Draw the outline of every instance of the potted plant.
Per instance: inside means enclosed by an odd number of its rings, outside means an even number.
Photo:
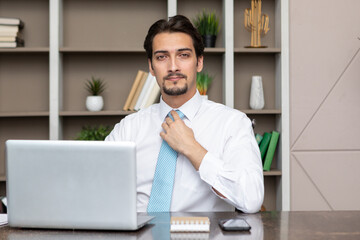
[[[202,96],[207,99],[208,99],[207,92],[208,89],[213,80],[214,77],[208,74],[209,73],[199,72],[201,73],[197,73],[197,77],[196,82],[197,88],[201,96]]]
[[[204,12],[197,14],[197,15],[195,19],[193,21],[195,26],[198,30],[199,32],[202,36],[205,47],[215,47],[216,38],[220,29],[218,16],[217,18],[215,11],[209,13],[204,10],[202,11]]]
[[[90,111],[98,111],[102,110],[104,104],[103,97],[99,95],[105,90],[105,84],[103,80],[103,79],[92,76],[90,81],[89,78],[86,83],[86,89],[91,95],[86,97],[86,108]]]
[[[90,127],[92,126],[86,126],[82,127],[82,130],[80,131],[75,139],[76,140],[88,140],[103,141],[106,137],[111,132],[111,128],[109,126],[105,126],[102,125],[98,126]]]

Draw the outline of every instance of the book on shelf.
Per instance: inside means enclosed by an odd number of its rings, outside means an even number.
[[[16,33],[20,30],[19,27],[20,26],[4,25],[0,25],[0,32]]]
[[[142,76],[146,73],[138,69],[138,72],[136,76],[130,91],[125,103],[123,110],[129,110],[130,105],[132,100],[134,97],[136,90],[137,89],[139,84],[142,77]]]
[[[268,132],[266,132],[263,134],[263,138],[260,144],[260,147],[259,145],[261,155],[261,159],[264,160],[266,153],[267,150],[270,142],[271,136],[272,134]]]
[[[12,18],[0,17],[0,48],[11,48],[22,47],[24,46],[24,42],[22,38],[20,37],[19,30],[23,28],[24,24],[20,19],[16,18]]]
[[[150,73],[149,73],[147,78],[144,84],[139,96],[135,105],[134,110],[138,111],[139,110],[140,110],[141,105],[144,100],[146,93],[147,95],[147,90],[149,89],[152,82],[153,78],[156,78]]]
[[[17,37],[23,39],[22,36],[21,31],[17,32],[16,32],[0,31],[0,37]]]
[[[144,74],[143,74],[139,84],[136,90],[133,98],[130,104],[129,110],[135,111],[134,110],[136,109],[134,109],[140,94],[148,77],[149,73],[148,72],[144,72]]]
[[[24,46],[24,42],[20,42],[16,41],[10,42],[0,41],[0,48],[11,48],[22,47]]]
[[[277,145],[280,133],[276,131],[272,131],[271,136],[271,137],[267,151],[264,162],[263,170],[268,171],[269,171],[272,163]]]
[[[154,82],[152,87],[151,88],[150,93],[147,99],[145,99],[144,103],[143,108],[145,108],[155,103],[157,100],[160,94],[160,88],[158,84],[157,83],[156,78],[154,78]]]
[[[139,110],[143,109],[147,103],[152,91],[152,90],[157,83],[155,77],[152,76],[151,81],[149,86],[146,90],[144,97],[139,107]]]
[[[16,36],[1,36],[0,34],[0,42],[22,42],[24,41],[20,38]]]
[[[24,27],[24,23],[21,19],[17,18],[1,17],[0,18],[0,25],[12,25],[19,26],[20,29]]]
[[[128,111],[128,110],[133,111],[137,111],[147,107],[157,102],[160,95],[160,88],[158,85],[155,77],[151,75],[151,73],[139,70],[136,76],[123,108],[123,110]]]

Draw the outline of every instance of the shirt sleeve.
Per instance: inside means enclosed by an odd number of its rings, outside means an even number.
[[[264,196],[264,184],[261,158],[259,148],[255,139],[250,119],[243,115],[228,122],[228,126],[227,135],[224,144],[224,152],[220,158],[211,153],[211,149],[208,149],[208,152],[203,159],[199,169],[199,173],[202,180],[206,182],[226,197],[226,198],[219,197],[244,212],[249,213],[259,212]]]

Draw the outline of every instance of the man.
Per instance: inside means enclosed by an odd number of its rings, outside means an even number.
[[[167,20],[159,20],[150,27],[144,43],[144,47],[147,54],[150,73],[155,76],[161,89],[161,97],[160,102],[138,112],[127,116],[117,124],[106,140],[111,141],[134,141],[137,145],[137,206],[139,211],[233,211],[235,207],[244,212],[251,213],[259,211],[263,200],[264,188],[262,166],[259,149],[255,140],[250,120],[241,112],[211,101],[201,98],[196,88],[196,74],[203,69],[203,55],[204,47],[200,35],[187,18],[183,16],[178,15]],[[176,153],[173,177],[168,177],[166,172],[173,162],[169,159],[160,161],[164,140]],[[155,198],[163,198],[166,191],[170,191],[169,205],[163,209]],[[160,169],[161,161],[165,161],[166,166]],[[169,190],[164,190],[167,185],[171,185]]]

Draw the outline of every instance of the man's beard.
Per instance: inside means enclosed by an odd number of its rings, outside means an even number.
[[[164,93],[171,96],[176,96],[181,95],[186,93],[188,89],[188,86],[186,82],[182,88],[176,87],[177,83],[174,84],[176,85],[171,88],[166,88],[165,84],[165,80],[173,76],[179,76],[185,79],[186,81],[187,77],[187,76],[183,74],[179,73],[173,73],[171,74],[170,74],[165,77],[164,76],[163,89]]]

